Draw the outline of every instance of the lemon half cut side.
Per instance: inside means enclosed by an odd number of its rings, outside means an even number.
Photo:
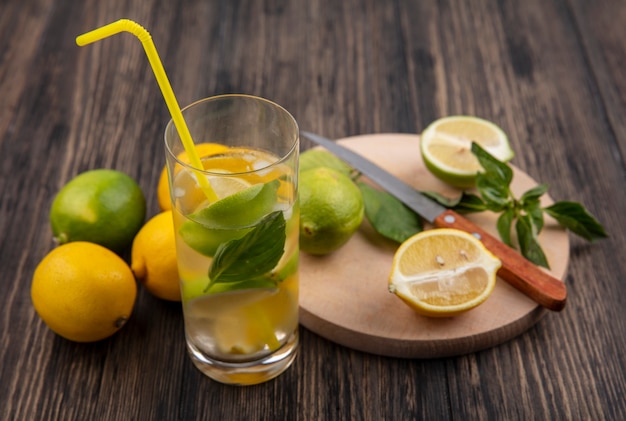
[[[501,266],[500,260],[491,254],[476,237],[463,231],[445,228],[423,231],[406,240],[395,253],[389,278],[389,291],[395,294],[419,314],[432,317],[449,317],[457,315],[476,307],[487,299],[495,287],[496,273]]]

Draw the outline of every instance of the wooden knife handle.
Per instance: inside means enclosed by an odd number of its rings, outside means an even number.
[[[489,234],[476,225],[452,210],[447,210],[435,219],[434,226],[441,228],[455,228],[476,235],[482,242],[488,250],[501,260],[502,266],[498,272],[499,276],[542,306],[553,311],[561,311],[565,306],[567,294],[565,284],[560,280],[552,276],[529,261],[516,251]]]

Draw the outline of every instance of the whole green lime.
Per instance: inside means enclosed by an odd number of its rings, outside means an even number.
[[[85,241],[99,244],[116,252],[120,252],[130,245],[134,237],[143,224],[146,211],[146,204],[144,196],[138,184],[128,175],[119,171],[107,169],[98,169],[82,173],[71,180],[60,190],[53,201],[50,213],[50,220],[55,240],[60,244],[76,241]]]
[[[320,167],[301,173],[299,183],[299,195],[301,211],[300,220],[300,248],[307,253],[320,255],[330,253],[338,249],[348,241],[361,224],[364,214],[364,204],[360,190],[348,176],[330,168]]]
[[[300,173],[313,169],[321,167],[327,167],[338,171],[348,176],[353,172],[352,168],[338,157],[326,150],[320,149],[309,149],[302,153],[299,158],[299,169]]]

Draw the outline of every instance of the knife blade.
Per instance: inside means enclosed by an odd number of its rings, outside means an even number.
[[[301,135],[326,149],[366,176],[398,199],[411,209],[438,228],[456,228],[470,233],[482,241],[485,247],[501,260],[502,266],[498,272],[498,276],[545,308],[554,311],[561,311],[565,306],[567,295],[565,284],[529,261],[512,248],[506,245],[469,220],[452,210],[448,209],[422,194],[417,190],[359,154],[329,139],[307,131],[300,131]]]

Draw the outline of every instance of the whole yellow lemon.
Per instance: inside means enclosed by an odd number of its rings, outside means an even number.
[[[101,340],[111,336],[124,326],[130,317],[134,307],[137,291],[136,282],[127,263],[112,251],[94,243],[78,241],[62,245],[52,250],[39,264],[34,273],[31,288],[31,297],[35,310],[47,326],[57,334],[67,339],[78,342],[92,342]]]
[[[161,172],[158,183],[157,190],[157,197],[159,208],[163,211],[171,210],[172,208],[170,194],[169,182],[168,178],[167,167],[164,167]]]
[[[136,277],[149,292],[159,298],[171,301],[181,301],[181,296],[177,264],[172,210],[158,214],[149,220],[140,230],[133,242],[131,256],[131,268]]]

